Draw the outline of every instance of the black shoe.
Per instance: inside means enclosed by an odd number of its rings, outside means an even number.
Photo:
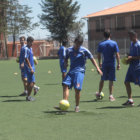
[[[127,100],[124,104],[121,105],[125,106],[134,106],[134,102],[132,101]]]

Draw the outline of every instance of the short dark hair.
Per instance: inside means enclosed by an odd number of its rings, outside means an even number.
[[[25,42],[26,41],[26,37],[24,36],[21,36],[19,39],[21,40],[23,37]]]
[[[27,42],[33,42],[34,40],[34,38],[30,36],[27,38]]]
[[[75,42],[78,42],[82,44],[83,42],[83,37],[80,35],[78,35],[75,39],[74,43]]]
[[[111,33],[109,29],[104,31],[104,36],[105,38],[109,38],[111,35]]]
[[[131,30],[127,33],[130,35],[137,36],[137,33],[133,30]]]
[[[66,46],[68,42],[68,40],[63,40],[62,43],[63,46]]]

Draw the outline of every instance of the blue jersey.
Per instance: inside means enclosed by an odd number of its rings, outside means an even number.
[[[32,48],[28,48],[28,45],[25,50],[25,58],[28,58],[29,61],[34,72],[35,72],[35,68],[34,64],[33,55]],[[25,63],[25,68],[29,73],[31,71],[26,62]]]
[[[63,64],[64,60],[64,59],[66,55],[66,50],[64,46],[60,46],[60,48],[58,52],[59,58],[61,63],[62,62]]]
[[[137,43],[131,43],[130,50],[130,56],[140,56],[140,41],[135,42]],[[134,66],[132,67],[136,68],[140,69],[140,60],[133,60],[130,62],[130,66]]]
[[[94,57],[93,56],[89,50],[81,46],[79,49],[80,50],[75,51],[74,48],[75,47],[71,47],[66,50],[66,59],[70,58],[70,71],[68,72],[85,72],[86,67],[85,66],[87,57],[88,58],[90,59]]]
[[[115,54],[118,52],[119,52],[119,50],[118,46],[116,42],[112,40],[106,40],[100,43],[99,44],[98,49],[98,53],[101,53],[102,55],[102,59],[103,65],[110,65],[115,66],[116,60]]]
[[[20,66],[23,62],[24,64],[25,52],[26,45],[25,45],[23,46],[22,46],[20,50],[19,62]]]

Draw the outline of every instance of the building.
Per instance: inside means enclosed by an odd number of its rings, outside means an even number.
[[[106,29],[110,29],[112,34],[112,39],[116,40],[119,46],[121,55],[122,54],[124,54],[128,53],[129,49],[130,43],[128,36],[128,32],[130,29],[134,29],[138,34],[140,37],[140,0],[133,0],[129,2],[121,5],[120,5],[107,9],[85,16],[87,17],[84,17],[88,19],[88,31],[89,47],[90,51],[94,54],[96,53],[98,43],[104,39],[103,36],[103,31]]]

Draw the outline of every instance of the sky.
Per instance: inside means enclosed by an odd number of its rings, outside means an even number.
[[[87,15],[109,8],[125,3],[132,1],[134,0],[76,0],[81,6],[79,12],[77,16],[77,19],[80,19]],[[20,4],[27,5],[32,8],[32,13],[28,16],[34,17],[33,22],[37,22],[40,23],[39,19],[38,16],[40,14],[42,14],[42,10],[39,4],[40,2],[41,4],[41,0],[19,0]],[[46,38],[46,36],[50,36],[50,34],[48,30],[46,29],[41,29],[43,28],[41,24],[40,25],[40,27],[38,27],[34,30],[31,32],[26,34],[26,36],[30,36],[28,35],[35,37],[33,38],[39,39]],[[87,24],[86,19],[83,19],[84,23],[85,21],[85,27],[84,25],[83,32],[86,33],[87,31]]]

